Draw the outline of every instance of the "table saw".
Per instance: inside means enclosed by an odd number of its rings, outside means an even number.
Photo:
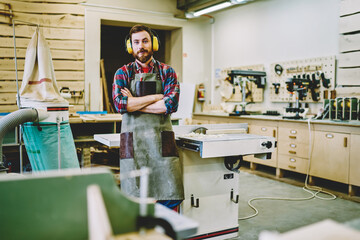
[[[247,134],[247,123],[237,123],[235,124],[221,124],[187,125],[173,126],[177,143],[179,150],[179,156],[183,164],[183,168],[185,199],[181,205],[181,213],[186,216],[198,222],[199,226],[197,233],[186,239],[229,239],[237,236],[238,230],[238,207],[239,195],[238,191],[239,187],[238,171],[242,157],[246,155],[254,155],[264,160],[269,159],[276,146],[275,138],[271,137]],[[111,147],[120,146],[120,138],[119,134],[103,134],[101,135],[95,135],[94,139]],[[199,127],[206,129],[207,133],[194,134]]]

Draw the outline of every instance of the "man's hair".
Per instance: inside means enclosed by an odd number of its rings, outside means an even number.
[[[131,37],[133,33],[142,32],[140,31],[145,31],[149,33],[151,40],[152,41],[153,32],[152,32],[151,28],[148,27],[144,25],[141,25],[137,24],[139,25],[134,25],[130,30],[129,34],[130,38],[131,41],[132,39]]]

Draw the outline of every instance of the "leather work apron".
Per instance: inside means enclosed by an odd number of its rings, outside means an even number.
[[[120,174],[139,169],[144,166],[150,168],[148,196],[157,200],[183,200],[184,198],[182,165],[179,159],[170,117],[170,114],[159,114],[143,113],[138,112],[130,112],[123,114],[122,119],[120,139]],[[162,83],[156,62],[153,70],[157,73],[141,73],[135,74],[135,80],[131,75],[130,90],[133,96],[138,97],[153,94],[158,94],[162,93]],[[127,194],[132,196],[139,197],[139,177],[121,180],[121,190]]]

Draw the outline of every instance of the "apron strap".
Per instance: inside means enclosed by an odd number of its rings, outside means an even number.
[[[157,80],[161,81],[161,79],[159,67],[157,62],[155,59],[154,70],[153,70],[155,74],[156,72],[157,78]],[[136,69],[135,68],[135,64],[137,63],[133,62],[132,65],[132,71],[130,75],[130,83],[133,79],[134,81]]]
[[[157,61],[155,61],[154,68],[155,73],[156,71],[157,76],[157,80],[161,81],[160,73],[159,68]]]
[[[133,62],[132,65],[132,71],[130,75],[130,82],[134,80],[135,76],[135,69],[136,71],[135,66],[135,62]]]

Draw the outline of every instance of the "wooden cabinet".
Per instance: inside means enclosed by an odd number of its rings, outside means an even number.
[[[351,136],[350,147],[350,161],[349,180],[349,184],[353,185],[360,186],[360,139],[360,135],[356,134],[352,134]]]
[[[309,149],[309,131],[308,127],[306,123],[280,122],[278,129],[279,133],[278,140],[278,168],[293,171],[306,174],[308,169]]]
[[[277,138],[277,127],[275,126],[270,126],[265,123],[261,121],[250,121],[249,125],[248,126],[249,130],[249,134],[268,136]],[[244,160],[254,163],[257,163],[268,166],[277,167],[277,149],[275,149],[275,150],[272,154],[270,159],[265,160],[254,157],[253,155],[244,157]]]
[[[276,175],[281,178],[283,170],[287,170],[304,174],[310,169],[309,175],[343,183],[349,184],[349,191],[351,195],[352,190],[351,185],[360,186],[360,146],[360,130],[358,122],[348,123],[340,123],[321,121],[311,121],[311,132],[309,132],[307,121],[298,121],[278,119],[259,119],[253,116],[233,117],[219,117],[202,115],[195,117],[203,120],[208,119],[208,121],[248,123],[249,133],[253,134],[276,137],[278,148],[272,154],[272,158],[268,160],[264,160],[258,159],[252,156],[245,156],[244,160],[249,161],[252,169],[255,169],[257,164],[265,165],[277,168]],[[309,162],[310,150],[310,141],[312,145],[311,159]],[[309,138],[311,133],[311,142]]]
[[[327,179],[344,183],[349,183],[349,146],[350,134],[329,132],[323,131],[314,131],[314,141],[311,162],[310,171],[310,175]]]

